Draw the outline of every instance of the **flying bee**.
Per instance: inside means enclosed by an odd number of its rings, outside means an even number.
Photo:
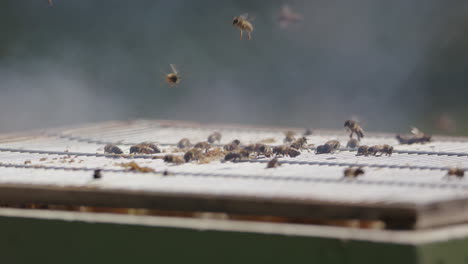
[[[178,143],[178,145],[177,143],[178,148],[183,149],[189,148],[191,145],[190,140],[186,138],[182,138]]]
[[[339,149],[340,145],[340,142],[336,140],[329,140],[331,141],[327,141],[324,145],[321,145],[317,146],[315,153],[318,154],[323,154],[332,153]]]
[[[240,39],[242,40],[243,35],[243,31],[246,31],[248,35],[248,40],[252,39],[251,38],[251,33],[253,30],[253,26],[251,22],[249,21],[248,14],[242,14],[242,15],[234,17],[233,21],[232,22],[233,26],[237,27],[240,31]]]
[[[360,139],[364,137],[364,131],[356,121],[352,120],[347,120],[346,122],[345,120],[344,126],[347,130],[351,132],[350,135],[350,137],[351,139],[354,133],[357,135],[358,139],[359,142],[360,140]]]
[[[347,142],[347,146],[345,147],[350,148],[355,148],[359,147],[359,141],[356,139],[352,138]]]
[[[221,133],[217,132],[215,132],[210,135],[209,136],[207,140],[208,142],[212,144],[216,142],[216,141],[220,142],[222,136]]]
[[[180,83],[181,79],[181,77],[176,68],[174,64],[170,64],[170,65],[172,72],[167,74],[166,74],[165,78],[167,83],[169,84],[171,88],[178,85]]]
[[[267,170],[269,168],[276,168],[281,165],[278,160],[278,158],[274,158],[267,163],[267,168],[266,166]]]
[[[281,28],[285,28],[289,26],[289,24],[297,23],[303,20],[303,16],[297,13],[293,12],[289,6],[285,4],[282,8],[280,13],[278,17],[278,21],[280,25]]]
[[[104,148],[104,152],[108,154],[123,154],[123,152],[118,146],[111,144],[106,144]]]
[[[357,168],[349,167],[344,170],[344,178],[355,178],[359,176],[359,175],[363,175],[365,173],[364,171],[361,167]]]

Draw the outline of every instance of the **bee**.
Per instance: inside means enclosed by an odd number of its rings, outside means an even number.
[[[299,151],[295,149],[288,146],[282,145],[280,146],[278,146],[274,147],[272,152],[277,156],[281,155],[282,156],[296,157],[301,154],[300,153]]]
[[[464,170],[459,168],[449,168],[446,176],[454,176],[458,178],[463,178],[464,176]]]
[[[251,38],[251,33],[253,30],[253,26],[251,22],[249,21],[248,14],[242,14],[242,15],[234,17],[232,22],[233,26],[237,27],[240,31],[240,39],[242,40],[243,35],[243,31],[246,31],[248,35],[248,40],[252,39]]]
[[[271,159],[267,164],[267,168],[266,166],[267,170],[269,168],[275,168],[281,165],[278,160],[278,158],[275,158]]]
[[[225,155],[224,160],[227,161],[236,161],[240,160],[244,158],[249,158],[249,152],[244,150],[245,151],[235,152],[230,152]]]
[[[359,176],[359,175],[363,175],[365,172],[361,167],[357,168],[349,167],[344,170],[344,177],[347,178],[355,178]]]
[[[303,16],[297,13],[293,12],[289,6],[285,4],[282,8],[279,16],[278,17],[278,21],[281,28],[285,28],[289,26],[291,24],[303,21]]]
[[[53,1],[52,0],[48,0],[48,4],[50,7],[54,7]]]
[[[310,129],[306,129],[303,134],[303,136],[309,136],[313,134],[313,131]]]
[[[285,137],[283,141],[285,143],[289,143],[293,142],[296,138],[295,137],[296,133],[293,131],[288,131],[286,132],[285,133]]]
[[[146,154],[150,154],[161,153],[161,151],[155,144],[149,143],[142,143],[130,147],[130,154],[139,153]]]
[[[363,146],[359,146],[358,150],[356,155],[358,156],[362,155],[367,156],[369,155],[369,147],[366,145],[361,145]]]
[[[367,149],[367,155],[371,155],[376,156],[379,152],[380,154],[381,157],[384,154],[388,155],[386,156],[391,156],[393,152],[393,147],[389,145],[385,144],[383,145],[376,145],[372,146]]]
[[[322,154],[333,153],[337,150],[338,150],[340,146],[340,142],[336,140],[329,140],[331,141],[327,141],[324,145],[318,145],[315,151],[316,154]]]
[[[234,140],[230,143],[223,146],[223,149],[226,151],[232,151],[238,148],[240,144],[240,141],[236,139]]]
[[[398,134],[396,137],[400,144],[406,144],[423,143],[430,142],[431,140],[431,136],[425,134],[418,129],[413,127],[410,132],[414,135],[410,137],[406,136],[402,136]]]
[[[347,120],[346,122],[345,120],[344,126],[347,130],[351,132],[350,135],[350,137],[351,139],[354,133],[357,135],[358,139],[359,142],[360,140],[360,139],[364,137],[364,131],[359,125],[356,121],[352,120]]]
[[[199,142],[194,145],[194,148],[203,149],[205,150],[205,153],[209,151],[208,150],[211,148],[211,144],[205,141],[203,142]]]
[[[101,169],[96,169],[95,171],[94,169],[93,178],[94,179],[101,179],[102,177]]]
[[[167,154],[169,155],[165,155],[163,161],[164,159],[164,162],[179,164],[181,164],[185,163],[185,161],[184,157],[175,155],[173,155]]]
[[[181,77],[176,68],[175,65],[171,64],[170,65],[172,72],[167,74],[165,78],[167,83],[169,84],[171,88],[178,85],[180,83],[181,79]]]
[[[178,142],[177,147],[180,149],[185,149],[190,147],[191,145],[190,140],[186,138],[183,138]]]
[[[207,140],[208,142],[212,144],[216,142],[216,141],[220,142],[222,136],[221,133],[217,132],[215,132],[210,135],[209,136]]]
[[[302,137],[298,139],[293,142],[290,146],[294,148],[299,150],[305,147],[304,146],[306,143],[307,145],[307,138],[303,137]]]
[[[268,146],[264,144],[260,143],[255,143],[257,144],[251,144],[243,148],[247,151],[250,152],[248,153],[255,152],[258,158],[259,155],[263,155],[266,157],[270,157],[272,154],[271,148]]]
[[[108,154],[123,154],[123,152],[120,148],[115,145],[111,144],[106,144],[104,148],[104,152]]]
[[[345,147],[350,148],[355,148],[359,147],[359,141],[356,139],[352,138],[351,137],[347,143],[347,146]]]
[[[188,151],[184,154],[184,160],[187,162],[189,162],[193,160],[198,160],[202,158],[203,158],[203,154],[201,150],[197,148],[194,148]]]

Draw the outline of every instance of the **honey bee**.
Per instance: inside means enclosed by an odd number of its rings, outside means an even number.
[[[164,162],[172,163],[177,164],[181,164],[185,163],[185,161],[184,157],[175,155],[173,155],[167,154],[169,155],[165,155],[163,161],[164,159]]]
[[[177,86],[180,83],[181,77],[176,68],[175,65],[171,64],[170,65],[172,72],[165,75],[167,76],[165,77],[166,81],[170,86],[171,87]]]
[[[380,156],[381,156],[384,154],[388,155],[386,156],[391,156],[393,152],[393,147],[389,145],[385,144],[386,145],[376,145],[368,148],[367,152],[369,155],[373,155],[376,156],[379,152],[381,153]]]
[[[293,142],[296,138],[295,137],[296,133],[293,131],[286,131],[285,133],[285,137],[283,141],[285,143],[289,143]]]
[[[357,135],[358,139],[359,142],[360,140],[360,139],[364,137],[364,131],[359,125],[356,121],[352,120],[347,120],[346,122],[345,120],[344,126],[347,130],[351,132],[350,135],[350,137],[351,139],[354,133]]]
[[[365,172],[361,167],[357,168],[349,167],[344,170],[344,177],[347,178],[355,178],[359,176],[359,175],[363,175]]]
[[[235,151],[227,153],[224,158],[225,161],[236,161],[240,160],[244,158],[249,158],[249,152],[245,150],[240,150],[242,151]]]
[[[220,142],[222,136],[221,133],[217,132],[215,132],[210,135],[209,136],[207,140],[208,142],[212,144],[216,142],[216,141]]]
[[[290,146],[294,148],[299,150],[305,147],[304,146],[306,143],[307,145],[307,138],[303,137],[302,137],[298,139],[293,142]]]
[[[111,144],[106,144],[104,148],[104,152],[108,154],[123,154],[123,152],[118,146]]]
[[[184,154],[184,160],[187,162],[189,162],[193,160],[198,160],[202,158],[203,158],[203,154],[201,150],[197,148],[194,148],[188,151]]]
[[[303,134],[303,136],[309,136],[313,134],[313,133],[312,129],[306,129]]]
[[[278,146],[274,147],[272,152],[277,156],[281,155],[282,156],[296,157],[300,155],[300,151],[297,150],[288,146],[282,145],[280,146]]]
[[[149,143],[142,143],[130,147],[130,154],[138,153],[145,154],[150,154],[161,153],[161,151],[155,144]]]
[[[278,22],[279,22],[281,28],[285,28],[289,26],[289,24],[295,23],[299,22],[303,20],[303,16],[297,13],[293,12],[289,6],[285,4],[282,8],[280,14],[278,18]]]
[[[177,147],[180,149],[185,149],[190,147],[191,145],[190,140],[186,138],[183,138],[178,142]]]
[[[407,144],[422,143],[426,143],[431,141],[431,136],[425,134],[418,129],[413,127],[410,132],[414,135],[410,137],[406,136],[402,136],[398,134],[396,137],[400,144]]]
[[[459,168],[449,168],[446,176],[454,176],[458,178],[463,178],[464,176],[464,170]]]
[[[246,31],[248,35],[248,40],[252,39],[251,38],[251,33],[253,30],[253,26],[251,22],[249,21],[248,14],[242,14],[242,15],[234,17],[233,21],[232,22],[233,26],[237,27],[240,31],[240,39],[242,40],[243,35],[243,31]]]
[[[93,178],[94,179],[101,179],[102,177],[101,169],[96,169],[95,171],[94,169]]]
[[[350,148],[355,148],[359,147],[359,141],[356,139],[352,138],[351,137],[347,143],[347,146],[345,147]]]
[[[315,151],[316,154],[322,154],[333,153],[337,150],[338,150],[340,146],[340,142],[336,140],[329,140],[331,141],[327,141],[324,145],[318,145]]]
[[[205,141],[203,142],[199,142],[194,145],[194,148],[203,149],[204,149],[206,153],[211,147],[211,144]]]
[[[359,146],[358,150],[356,155],[358,156],[365,155],[363,156],[368,156],[369,154],[369,147],[366,145],[361,145],[363,146]]]
[[[240,144],[240,141],[236,139],[234,140],[230,143],[223,146],[223,149],[226,151],[232,151],[238,148]]]
[[[257,143],[255,144],[251,144],[247,146],[244,147],[244,150],[250,153],[255,152],[258,158],[259,155],[263,155],[266,157],[270,157],[272,154],[272,152],[269,146],[266,145],[261,143]]]
[[[278,160],[278,158],[275,158],[271,159],[267,164],[267,168],[266,166],[267,170],[269,168],[276,168],[281,165]]]

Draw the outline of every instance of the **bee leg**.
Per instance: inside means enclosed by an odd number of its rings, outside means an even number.
[[[244,31],[240,30],[240,40],[242,40],[243,32]]]
[[[251,32],[248,32],[248,40],[251,40]]]

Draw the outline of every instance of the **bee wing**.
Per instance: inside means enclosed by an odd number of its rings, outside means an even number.
[[[245,14],[241,14],[239,17],[249,21],[254,21],[255,19],[255,17],[251,16],[247,13],[243,13]]]
[[[171,70],[172,68],[173,73],[177,74],[178,72],[174,64],[170,64]]]
[[[418,136],[423,134],[419,129],[415,127],[411,127],[411,133],[416,136]]]

